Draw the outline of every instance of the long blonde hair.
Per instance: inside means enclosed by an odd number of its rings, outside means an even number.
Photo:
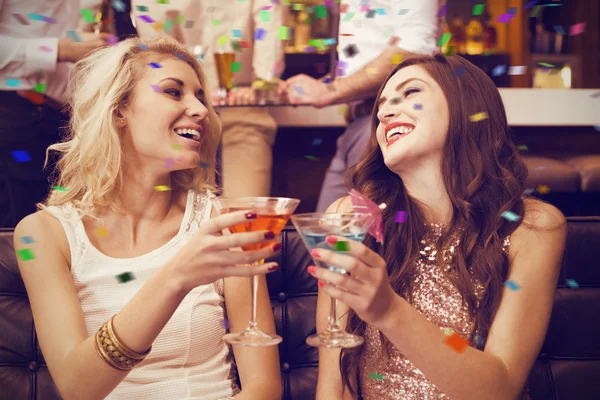
[[[184,45],[169,37],[143,40],[136,38],[128,39],[114,46],[98,49],[75,65],[70,81],[69,90],[71,97],[69,105],[71,116],[64,141],[48,146],[44,168],[48,163],[49,151],[56,151],[62,154],[56,164],[57,177],[53,184],[59,188],[51,191],[44,202],[37,204],[38,210],[70,202],[83,215],[91,215],[93,207],[106,208],[119,213],[123,210],[115,202],[116,195],[123,187],[123,154],[118,124],[118,112],[126,106],[133,89],[140,78],[149,57],[156,61],[172,56],[181,59],[193,68],[208,99],[212,98],[204,73],[200,64]],[[200,152],[202,164],[194,168],[172,172],[173,190],[186,190],[193,189],[197,191],[215,190],[215,172],[216,154],[221,132],[221,123],[209,100],[205,105],[209,112],[210,130],[203,140]]]

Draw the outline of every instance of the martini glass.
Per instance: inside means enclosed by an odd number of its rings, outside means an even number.
[[[212,200],[219,213],[224,214],[244,210],[251,210],[258,215],[256,219],[229,227],[231,233],[250,232],[264,230],[269,230],[277,236],[285,225],[300,202],[298,199],[265,197],[217,197]],[[250,278],[251,298],[251,319],[246,330],[240,333],[230,333],[224,336],[223,340],[228,344],[255,347],[262,347],[275,345],[281,342],[282,338],[278,335],[264,333],[257,327],[256,316],[256,301],[258,285],[258,276],[254,275]],[[257,250],[271,245],[276,240],[242,246],[242,251],[250,251]],[[261,260],[247,265],[249,266],[257,266],[264,263],[264,259]]]
[[[291,217],[292,221],[309,251],[315,248],[320,248],[338,251],[325,242],[328,235],[333,235],[347,239],[362,242],[374,220],[371,213],[308,213],[306,214],[298,214]],[[349,333],[339,325],[337,320],[336,299],[332,298],[327,328],[323,332],[307,337],[306,343],[314,347],[339,348],[351,348],[359,346],[364,342],[363,337]],[[313,257],[313,261],[318,267],[325,268],[338,273],[346,274],[347,271],[336,266],[326,264],[321,260]]]

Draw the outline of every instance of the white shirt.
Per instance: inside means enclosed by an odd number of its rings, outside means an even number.
[[[66,62],[57,62],[58,39],[67,36],[66,32],[77,28],[79,17],[79,0],[0,0],[0,90],[8,91],[25,90],[31,90],[39,83],[47,85],[45,94],[57,101],[63,102],[68,79],[68,74],[73,64]],[[49,18],[49,22],[32,19],[27,14],[35,14]],[[13,14],[19,14],[30,24],[24,25]]]
[[[232,53],[231,40],[248,42],[250,46],[234,53],[237,61],[241,62],[240,72],[234,73],[234,81],[240,85],[250,85],[253,80],[253,72],[257,79],[270,80],[279,75],[283,70],[284,52],[282,40],[279,39],[279,27],[282,26],[284,9],[280,2],[268,0],[246,0],[241,2],[237,0],[170,0],[168,5],[146,0],[132,0],[132,13],[138,34],[142,39],[168,35],[182,41],[191,51],[197,46],[201,46],[205,54],[203,65],[213,94],[218,87],[218,82],[213,53],[220,50]],[[172,28],[167,32],[159,25],[178,18],[183,18],[185,22],[172,24]],[[262,8],[268,8],[267,12],[269,21],[263,21],[261,14]],[[139,16],[148,16],[159,23],[146,23]],[[255,40],[255,32],[264,29],[262,40]],[[223,45],[218,44],[219,37],[227,36],[229,40]],[[148,11],[140,11],[139,6],[145,6]]]
[[[338,42],[338,56],[344,72],[343,76],[351,75],[361,69],[369,62],[378,56],[387,48],[392,37],[399,37],[396,46],[409,52],[424,54],[433,54],[438,51],[437,40],[442,31],[443,21],[436,17],[440,6],[445,3],[445,0],[372,0],[368,1],[358,0],[344,0],[341,6],[340,23]],[[353,50],[357,52],[354,55],[350,54]],[[350,34],[354,36],[343,36]]]

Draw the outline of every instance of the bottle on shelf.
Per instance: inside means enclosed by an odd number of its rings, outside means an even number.
[[[450,32],[452,36],[449,41],[449,45],[450,47],[454,46],[457,52],[463,54],[466,52],[465,39],[465,32],[464,23],[462,19],[459,15],[455,14],[450,28]]]
[[[476,16],[472,16],[467,25],[465,30],[466,34],[466,50],[467,54],[472,55],[478,55],[484,53],[484,46],[483,37],[484,27]]]

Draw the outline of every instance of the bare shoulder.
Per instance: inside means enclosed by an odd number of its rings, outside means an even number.
[[[550,204],[534,198],[528,198],[524,200],[525,210],[524,222],[537,228],[546,229],[558,228],[563,227],[566,223],[566,219],[560,210],[554,206]]]
[[[326,212],[351,212],[354,210],[353,209],[350,196],[346,196],[341,198],[340,198],[335,201],[327,208]]]
[[[65,259],[70,268],[70,250],[68,240],[60,221],[54,216],[46,210],[40,210],[23,218],[16,226],[14,232],[15,246],[20,237],[31,237],[34,241],[37,238],[44,238],[44,241],[58,249]]]

